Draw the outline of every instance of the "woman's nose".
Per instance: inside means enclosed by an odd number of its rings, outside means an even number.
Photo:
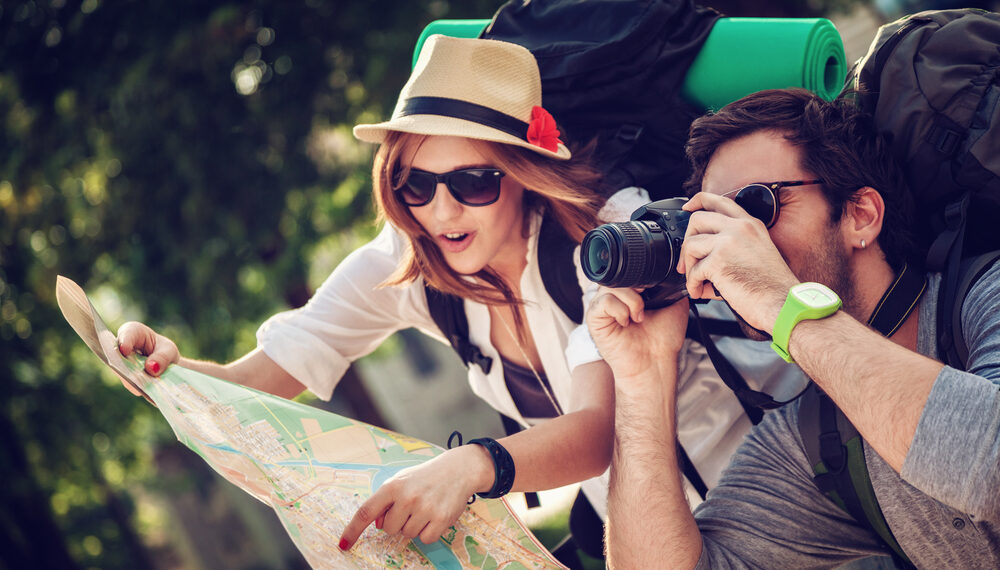
[[[439,182],[433,199],[431,205],[432,210],[435,218],[441,221],[446,221],[459,216],[462,212],[463,205],[456,200],[447,187],[444,182]]]

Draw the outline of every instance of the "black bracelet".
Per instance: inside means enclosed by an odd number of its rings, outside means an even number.
[[[502,445],[492,438],[479,438],[468,441],[468,444],[479,444],[487,450],[493,460],[495,472],[495,479],[492,487],[488,492],[475,494],[482,498],[499,498],[507,494],[513,486],[515,475],[515,467],[514,462],[510,454]]]

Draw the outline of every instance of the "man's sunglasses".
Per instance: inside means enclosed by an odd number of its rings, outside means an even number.
[[[781,188],[796,186],[805,186],[824,183],[820,178],[813,180],[785,181],[766,183],[754,183],[721,195],[726,197],[730,197],[750,215],[762,221],[768,229],[772,227],[777,220],[780,207],[778,192]]]
[[[407,206],[416,207],[427,205],[433,200],[438,184],[443,183],[456,200],[466,206],[484,206],[492,204],[497,201],[500,195],[501,181],[505,173],[500,170],[491,168],[469,168],[438,174],[410,168],[408,178],[394,184],[394,192],[396,199]]]

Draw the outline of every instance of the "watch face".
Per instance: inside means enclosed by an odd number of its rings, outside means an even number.
[[[829,307],[839,302],[839,298],[830,288],[818,283],[803,283],[793,287],[791,291],[801,302],[810,307],[819,309]]]

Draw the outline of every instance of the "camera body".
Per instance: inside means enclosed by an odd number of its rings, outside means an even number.
[[[604,224],[587,233],[581,245],[581,264],[585,274],[590,280],[609,287],[623,287],[644,288],[642,295],[647,308],[654,309],[669,305],[687,296],[684,276],[677,273],[676,268],[690,213],[681,209],[687,198],[670,198],[649,203],[635,210],[630,217],[631,221]]]

